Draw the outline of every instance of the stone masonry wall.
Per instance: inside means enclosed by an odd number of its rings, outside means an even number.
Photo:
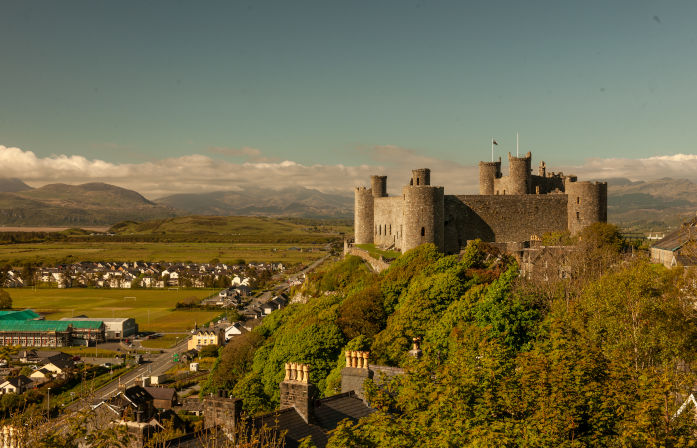
[[[374,198],[374,217],[373,240],[376,245],[385,247],[389,247],[394,244],[396,248],[401,248],[402,231],[403,206],[404,202],[402,196],[396,196],[394,197],[380,197]]]
[[[505,242],[529,240],[531,235],[541,235],[547,232],[567,230],[567,194],[550,194],[546,195],[495,195],[491,196],[479,195],[445,195],[445,233],[446,237],[445,246],[446,252],[456,252],[469,240],[480,238],[485,241]]]

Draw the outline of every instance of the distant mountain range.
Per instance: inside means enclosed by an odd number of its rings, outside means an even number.
[[[2,179],[0,183],[0,225],[11,226],[83,226],[108,225],[125,220],[143,220],[176,216],[176,211],[169,207],[151,202],[138,193],[134,191],[103,183],[88,183],[80,185],[50,184],[37,188],[32,188],[17,179]]]
[[[633,227],[638,230],[647,231],[653,230],[660,231],[676,226],[695,216],[697,209],[697,184],[685,179],[678,179],[666,178],[649,181],[631,181],[624,178],[608,179],[608,221],[626,227]]]
[[[299,187],[294,187],[281,190],[251,188],[239,191],[221,191],[197,194],[176,194],[158,199],[157,203],[176,209],[187,214],[202,215],[243,216],[266,216],[277,217],[282,216],[320,218],[351,218],[353,214],[353,196],[349,194],[343,195],[322,193],[316,190]]]
[[[0,179],[0,225],[11,226],[84,226],[109,225],[126,220],[141,221],[187,215],[254,216],[320,218],[351,218],[353,214],[353,198],[351,194],[329,194],[301,187],[278,190],[251,188],[235,191],[223,191],[195,194],[177,194],[150,201],[135,191],[103,183],[88,183],[80,185],[51,184],[35,189],[18,179]],[[660,231],[679,224],[693,216],[697,210],[697,184],[685,179],[666,178],[652,181],[632,181],[622,178],[608,180],[608,220],[613,223],[643,231],[650,230]]]

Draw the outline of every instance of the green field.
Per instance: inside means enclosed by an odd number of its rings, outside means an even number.
[[[193,327],[195,322],[200,326],[219,315],[222,311],[174,311],[176,302],[191,296],[204,298],[217,291],[200,289],[179,290],[97,289],[70,288],[66,289],[38,289],[24,288],[9,290],[13,303],[13,307],[17,309],[31,308],[40,313],[45,313],[47,319],[55,319],[80,315],[91,317],[134,317],[141,331],[166,332],[183,332]]]
[[[53,242],[14,244],[0,245],[0,264],[8,264],[18,266],[28,262],[36,264],[51,265],[84,261],[153,261],[207,263],[214,259],[229,263],[242,259],[248,262],[281,262],[292,265],[299,263],[307,264],[326,254],[321,250],[325,244],[295,244],[183,242],[74,242],[60,241]]]

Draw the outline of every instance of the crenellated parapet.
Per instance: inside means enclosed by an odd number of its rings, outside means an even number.
[[[481,195],[494,195],[494,185],[495,179],[501,178],[501,158],[499,157],[498,161],[486,162],[482,160],[479,164],[479,190]]]

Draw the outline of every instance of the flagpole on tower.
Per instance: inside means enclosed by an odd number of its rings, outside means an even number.
[[[491,141],[491,162],[495,161],[494,160],[494,139],[492,136]]]
[[[519,136],[517,131],[516,136],[516,157],[519,157]]]

